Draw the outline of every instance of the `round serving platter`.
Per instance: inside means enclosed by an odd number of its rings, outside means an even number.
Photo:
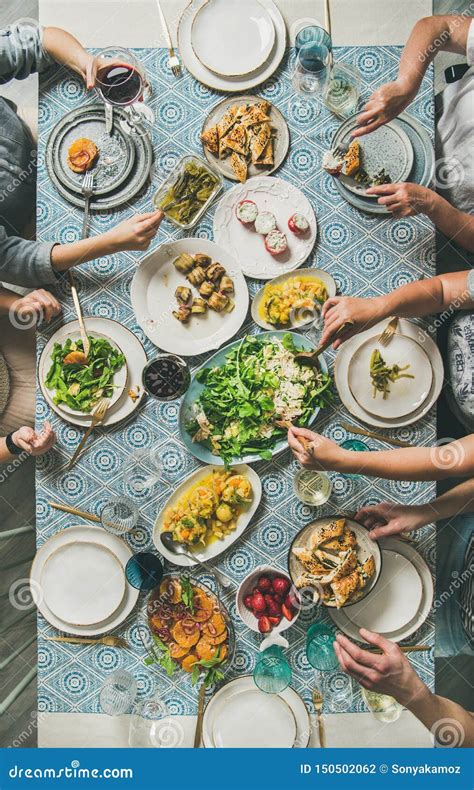
[[[134,198],[142,189],[149,177],[153,162],[153,151],[151,142],[148,136],[126,136],[121,130],[119,120],[126,120],[127,114],[121,108],[114,108],[114,121],[113,134],[118,146],[123,148],[123,158],[118,158],[111,169],[113,176],[101,184],[100,149],[97,164],[90,172],[98,172],[97,191],[94,178],[94,194],[91,201],[92,209],[108,210],[120,206]],[[105,125],[105,115],[104,104],[98,103],[80,107],[65,115],[53,130],[46,146],[46,164],[51,180],[60,194],[69,202],[79,208],[84,208],[85,199],[81,192],[81,187],[84,176],[72,172],[66,164],[67,148],[76,138],[89,136],[95,142],[105,139],[105,145],[109,145]]]

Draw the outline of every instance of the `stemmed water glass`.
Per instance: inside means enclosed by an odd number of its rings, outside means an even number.
[[[153,114],[150,108],[144,108],[142,103],[146,89],[148,85],[145,72],[142,66],[130,50],[119,47],[108,47],[103,49],[95,56],[94,63],[96,70],[95,85],[98,92],[104,102],[112,107],[119,107],[127,111],[127,120],[122,119],[120,123],[124,131],[129,134],[143,135],[148,133],[143,125],[145,121],[153,122]]]
[[[141,498],[151,493],[161,476],[162,472],[162,464],[160,451],[155,448],[138,448],[132,452],[127,461],[127,465],[123,475],[125,491],[134,497]]]
[[[298,96],[292,102],[293,109],[301,118],[320,115],[320,102],[322,102],[330,71],[331,55],[329,50],[324,44],[320,44],[309,41],[302,46],[298,52],[292,78],[292,85]]]
[[[162,748],[166,740],[166,730],[168,726],[169,716],[169,712],[167,706],[158,696],[145,700],[137,701],[133,708],[129,728],[129,746],[132,748]]]
[[[131,673],[125,670],[119,669],[114,672],[107,678],[102,687],[100,693],[100,706],[104,713],[111,716],[117,716],[129,712],[134,702],[137,692],[137,682]]]

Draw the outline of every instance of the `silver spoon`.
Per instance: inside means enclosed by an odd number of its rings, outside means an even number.
[[[184,545],[174,540],[173,541],[172,532],[161,532],[161,539],[164,546],[172,553],[178,555],[183,555],[212,575],[219,584],[225,589],[227,589],[231,587],[233,583],[229,578],[219,571],[211,567],[210,565],[203,562],[194,554],[188,551]]]

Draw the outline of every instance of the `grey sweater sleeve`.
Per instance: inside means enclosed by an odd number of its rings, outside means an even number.
[[[30,241],[14,236],[7,236],[4,228],[0,226],[0,281],[7,283],[29,287],[36,287],[57,282],[57,276],[51,264],[51,252],[55,242]]]
[[[42,42],[43,32],[41,26],[29,19],[20,20],[8,27],[0,30],[0,84],[4,84],[12,79],[25,79],[30,73],[43,71],[51,65],[54,61],[43,48]]]

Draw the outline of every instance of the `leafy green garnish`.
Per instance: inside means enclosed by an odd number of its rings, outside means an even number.
[[[183,602],[190,611],[193,616],[194,614],[194,594],[192,586],[190,581],[188,577],[183,576],[180,580],[182,591],[181,597]]]
[[[45,384],[48,389],[56,391],[52,401],[57,404],[63,403],[75,410],[88,413],[101,397],[108,398],[112,396],[114,388],[113,381],[115,373],[122,368],[125,363],[125,356],[114,347],[104,338],[97,338],[89,336],[90,348],[86,363],[65,364],[64,360],[72,352],[83,352],[83,342],[79,339],[75,342],[69,337],[62,346],[59,342],[54,344],[51,356],[52,364],[46,377]]]
[[[211,659],[201,659],[194,664],[191,679],[193,687],[196,684],[200,676],[201,668],[207,669],[208,670],[205,675],[203,680],[204,686],[209,686],[214,684],[224,678],[224,673],[215,667],[220,664],[225,660],[220,657],[220,647]]]
[[[172,677],[178,666],[171,656],[170,650],[166,644],[155,634],[152,634],[153,640],[156,646],[160,649],[161,653],[157,658],[150,656],[146,658],[144,663],[147,665],[157,663],[164,668],[168,677]],[[154,650],[154,656],[156,655]]]
[[[222,458],[228,467],[234,459],[250,454],[259,454],[262,459],[270,460],[273,448],[285,435],[286,431],[274,423],[279,419],[286,419],[285,411],[291,410],[291,422],[297,425],[308,425],[316,407],[325,407],[332,396],[330,377],[319,370],[301,367],[289,360],[291,364],[280,363],[282,353],[289,352],[293,357],[299,350],[291,334],[287,333],[281,338],[273,337],[247,336],[226,355],[225,362],[217,367],[202,368],[197,375],[197,381],[204,385],[201,394],[194,406],[192,416],[187,420],[186,428],[189,433]],[[196,418],[199,413],[205,417],[209,425],[208,436],[202,434],[202,426]],[[288,393],[296,387],[302,393],[295,408],[295,398]]]

